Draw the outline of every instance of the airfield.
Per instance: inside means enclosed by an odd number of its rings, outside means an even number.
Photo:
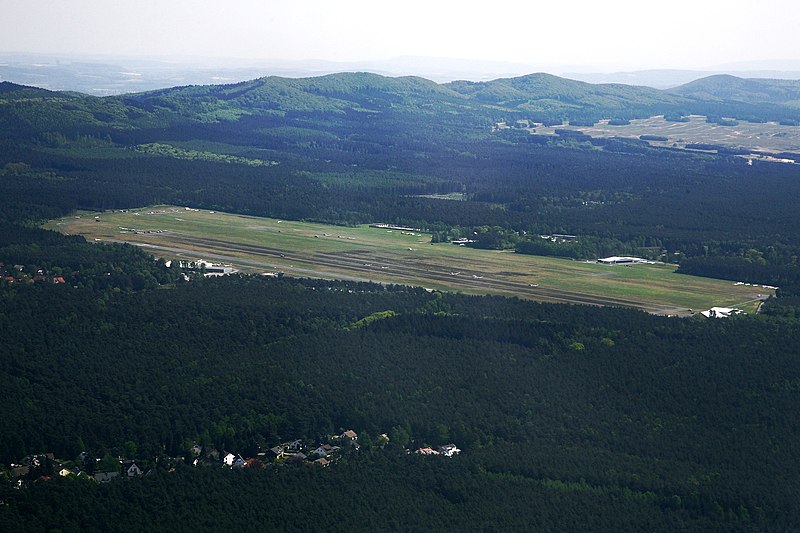
[[[141,209],[94,213],[84,212],[49,222],[46,227],[68,234],[81,235],[93,242],[124,242],[142,247],[157,257],[187,261],[203,260],[226,264],[247,273],[284,274],[288,276],[354,280],[420,286],[430,290],[455,291],[471,294],[496,294],[546,302],[616,306],[636,308],[655,314],[685,316],[714,306],[738,308],[753,314],[764,299],[775,293],[772,289],[674,273],[676,266],[661,264],[610,265],[564,259],[517,254],[512,251],[486,251],[445,243],[430,244],[430,234],[417,230],[367,227],[348,227],[264,218],[170,206],[155,206]]]

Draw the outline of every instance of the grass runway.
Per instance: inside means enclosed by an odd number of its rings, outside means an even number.
[[[417,231],[402,231],[361,226],[352,228],[313,223],[280,220],[166,206],[157,206],[140,209],[97,213],[82,213],[49,222],[47,227],[66,233],[84,235],[89,241],[126,242],[141,246],[160,258],[225,262],[247,272],[284,272],[288,275],[334,279],[350,279],[421,286],[432,289],[478,294],[497,294],[541,301],[631,307],[657,314],[684,315],[714,306],[737,307],[749,313],[755,312],[762,300],[775,292],[766,288],[736,285],[732,282],[676,274],[672,265],[609,265],[519,254],[507,251],[485,251],[447,244],[430,244],[430,235]]]

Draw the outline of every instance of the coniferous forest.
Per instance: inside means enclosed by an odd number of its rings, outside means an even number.
[[[503,119],[597,120],[610,110],[585,106],[571,118],[560,108],[535,116],[517,99],[543,87],[509,82],[491,91],[482,85],[440,86],[422,80],[340,75],[293,82],[269,79],[215,88],[193,87],[103,99],[0,85],[0,368],[0,531],[350,530],[787,531],[799,525],[800,304],[798,299],[798,166],[652,147],[642,141],[585,138],[571,134],[542,138],[491,128]],[[460,295],[394,285],[237,275],[213,279],[171,267],[133,246],[95,244],[38,228],[43,221],[84,209],[121,209],[158,203],[342,224],[383,221],[424,227],[444,241],[470,232],[484,237],[473,245],[582,259],[615,253],[652,254],[679,264],[680,272],[780,286],[758,315],[724,319],[670,318],[628,309],[534,303],[512,298]],[[649,92],[623,103],[632,118],[657,112],[722,114],[743,120],[792,118],[790,110],[764,105],[711,104],[676,96],[659,104]],[[576,234],[577,242],[541,244],[538,234]],[[312,462],[312,452],[327,445],[330,462]],[[452,457],[432,453],[449,443],[461,450]],[[226,454],[248,460],[242,468],[229,468]],[[98,482],[115,471],[120,479]]]

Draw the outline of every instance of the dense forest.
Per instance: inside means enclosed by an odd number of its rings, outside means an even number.
[[[647,91],[568,84],[546,76],[442,86],[415,78],[392,79],[356,74],[293,81],[271,78],[230,86],[181,88],[105,99],[0,84],[0,352],[0,464],[0,529],[5,530],[409,530],[790,530],[800,522],[797,509],[799,428],[790,415],[800,408],[798,167],[656,148],[638,140],[596,139],[566,131],[546,138],[492,126],[499,121],[628,119],[656,112],[704,114],[738,118],[797,118],[776,102],[743,105]],[[398,286],[300,279],[233,276],[214,280],[172,269],[133,246],[94,244],[37,228],[42,221],[81,209],[131,208],[157,203],[334,223],[393,222],[428,228],[439,241],[470,236],[474,246],[577,258],[626,253],[678,262],[682,272],[781,286],[759,315],[719,320],[665,318],[625,309],[542,304],[498,297],[472,297]],[[192,467],[192,447],[253,456],[290,439],[319,444],[349,428],[358,432],[361,445],[328,467],[267,462],[264,468],[230,470],[211,460]],[[120,457],[138,461],[149,474],[98,485],[85,474]],[[463,451],[453,459],[406,452],[450,443]],[[22,475],[11,465],[45,452],[55,457]],[[86,472],[60,477],[51,463],[56,459]],[[534,102],[572,102],[538,111]]]
[[[654,317],[637,311],[543,304],[493,297],[468,297],[400,287],[288,279],[233,278],[197,280],[168,288],[120,291],[49,284],[16,285],[2,289],[3,382],[2,455],[7,464],[46,450],[67,459],[87,450],[98,457],[130,454],[150,464],[159,456],[183,457],[194,442],[228,451],[259,450],[294,437],[313,442],[351,426],[367,439],[386,432],[394,439],[385,449],[366,450],[319,474],[286,465],[253,474],[181,466],[171,473],[158,467],[146,478],[99,489],[82,480],[39,481],[22,491],[6,490],[0,520],[36,527],[97,527],[139,502],[126,527],[177,513],[192,500],[183,486],[201,483],[222,500],[240,492],[324,493],[328,508],[306,507],[307,497],[278,512],[246,497],[238,504],[275,527],[304,518],[326,530],[325,508],[344,524],[373,523],[392,529],[419,528],[402,511],[426,499],[432,523],[455,523],[467,528],[480,517],[521,529],[526,523],[548,528],[670,529],[677,527],[781,528],[795,522],[797,427],[785,418],[798,408],[798,321],[777,317],[703,321]],[[464,450],[452,460],[406,456],[401,449],[452,442]],[[234,510],[212,518],[213,506],[186,524],[237,524]],[[58,507],[57,515],[45,515],[35,506]],[[348,478],[359,491],[336,490]]]

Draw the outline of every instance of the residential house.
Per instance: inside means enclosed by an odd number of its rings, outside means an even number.
[[[451,457],[460,453],[461,450],[454,444],[447,444],[439,448],[439,453],[444,456]]]
[[[429,447],[425,447],[417,450],[415,453],[423,455],[440,455],[440,452]]]
[[[12,477],[20,477],[27,476],[30,471],[30,466],[12,466],[11,473]]]
[[[320,457],[320,458],[314,461],[312,463],[321,467],[325,467],[329,466],[330,462],[329,460],[324,457]]]
[[[357,442],[358,436],[356,432],[351,429],[344,432],[340,437],[342,441],[347,443],[354,444]]]
[[[293,441],[285,445],[285,449],[287,452],[294,453],[300,452],[303,449],[302,442],[300,439]]]
[[[284,447],[280,445],[272,448],[267,452],[267,456],[273,459],[278,459],[284,457],[285,453],[284,452]]]
[[[289,461],[296,463],[302,463],[306,461],[307,460],[307,456],[301,452],[296,452],[298,453],[293,454],[289,457]]]
[[[314,456],[321,458],[327,457],[332,454],[340,448],[332,446],[329,444],[325,444],[320,446],[310,453]]]
[[[230,467],[245,467],[245,461],[240,454],[236,454],[228,453],[223,459],[223,464]]]
[[[24,466],[37,467],[41,466],[43,457],[39,455],[28,455],[21,460],[21,464]]]
[[[126,475],[129,477],[134,477],[142,475],[143,471],[134,463],[131,463],[125,470]]]

